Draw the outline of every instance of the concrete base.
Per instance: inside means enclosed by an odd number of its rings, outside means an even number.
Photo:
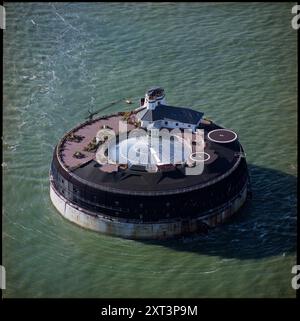
[[[222,206],[209,211],[207,215],[191,219],[175,219],[157,223],[140,223],[136,221],[124,220],[115,218],[107,217],[99,213],[90,212],[71,203],[56,191],[52,183],[50,185],[50,197],[52,202],[61,215],[72,222],[89,229],[99,232],[115,236],[132,239],[163,239],[199,232],[215,226],[226,221],[238,211],[246,201],[247,197],[248,184],[245,185],[240,194],[235,199],[228,202]]]

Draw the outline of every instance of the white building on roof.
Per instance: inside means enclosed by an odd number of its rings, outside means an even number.
[[[137,118],[141,123],[141,127],[149,129],[154,128],[160,129],[161,128],[168,128],[191,129],[194,133],[203,116],[203,113],[188,108],[182,107],[175,107],[167,105],[165,98],[165,94],[163,89],[159,87],[155,87],[150,89],[146,92],[145,97],[142,101],[142,107],[137,114]]]

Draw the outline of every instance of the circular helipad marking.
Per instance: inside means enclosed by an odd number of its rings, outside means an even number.
[[[208,153],[204,152],[196,152],[191,154],[190,153],[190,158],[194,161],[204,161],[204,162],[209,160],[210,159],[210,155]]]
[[[215,129],[217,130],[213,130],[208,133],[208,139],[213,142],[220,143],[229,143],[235,141],[237,138],[237,134],[234,132],[228,129]]]

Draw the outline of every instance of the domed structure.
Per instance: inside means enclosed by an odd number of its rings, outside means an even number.
[[[224,222],[240,209],[250,193],[250,183],[245,155],[236,133],[231,130],[223,128],[204,118],[202,113],[191,109],[167,105],[164,90],[158,86],[150,89],[141,101],[141,106],[130,112],[122,112],[87,120],[64,135],[55,148],[50,173],[50,194],[53,204],[62,215],[74,223],[96,231],[122,237],[136,239],[156,239],[173,237],[206,230]]]

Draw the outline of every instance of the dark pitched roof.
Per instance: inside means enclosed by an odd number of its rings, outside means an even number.
[[[180,107],[176,107],[159,104],[154,110],[149,110],[142,116],[141,120],[149,121],[164,120],[169,120],[192,124],[198,124],[204,113],[193,110],[188,108]]]

